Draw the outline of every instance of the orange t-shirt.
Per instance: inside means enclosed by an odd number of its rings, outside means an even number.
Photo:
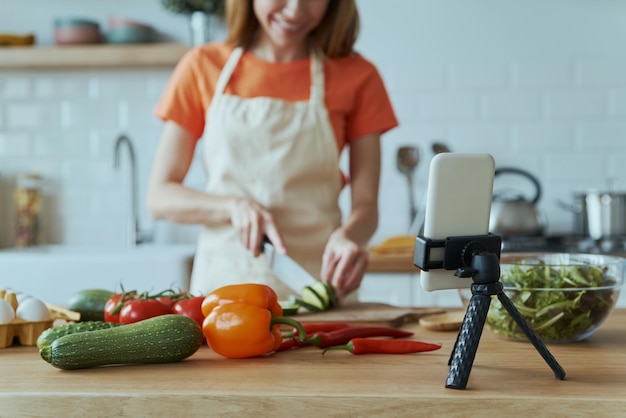
[[[375,133],[381,134],[395,127],[398,123],[382,80],[375,66],[358,54],[347,57],[324,60],[325,83],[325,102],[340,151],[346,143],[367,135]],[[205,128],[207,110],[213,96],[218,77],[233,49],[221,43],[209,43],[191,50],[184,56],[176,67],[155,109],[155,115],[163,120],[171,120],[187,130],[197,138],[201,137]],[[225,93],[245,98],[268,97],[292,101],[304,101],[309,99],[311,82],[310,58],[284,63],[267,62],[245,50],[226,87]]]

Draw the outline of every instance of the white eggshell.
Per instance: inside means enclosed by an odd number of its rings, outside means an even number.
[[[31,296],[25,293],[21,293],[16,292],[16,297],[18,304],[18,305],[22,303],[25,300],[29,298],[31,298]]]
[[[50,320],[51,316],[48,307],[40,300],[32,297],[26,299],[20,304],[18,306],[16,312],[16,316],[24,320],[33,322]]]
[[[0,324],[5,324],[11,322],[15,317],[15,313],[13,309],[9,303],[5,300],[4,299],[0,299]]]

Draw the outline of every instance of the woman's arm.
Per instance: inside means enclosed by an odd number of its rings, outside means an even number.
[[[191,224],[199,224],[212,226],[229,223],[234,198],[226,196],[211,196],[202,191],[184,186],[183,182],[192,162],[195,150],[196,140],[191,133],[173,122],[166,121],[156,153],[149,181],[147,200],[147,207],[154,218],[178,223]]]
[[[378,200],[381,164],[380,138],[379,134],[372,134],[352,142],[350,146],[349,160],[350,164],[349,169],[351,193],[351,209],[349,217],[341,228],[349,238],[362,247],[366,246],[376,230],[378,223]]]
[[[378,220],[378,195],[380,172],[380,135],[372,134],[353,141],[350,146],[350,168],[351,210],[347,219],[341,227],[334,231],[329,240],[324,253],[322,271],[322,279],[331,283],[337,291],[340,299],[346,296],[359,287],[367,266],[367,252],[365,247],[377,228]]]
[[[259,254],[261,243],[265,234],[279,250],[284,250],[284,243],[277,229],[271,213],[251,199],[244,196],[209,194],[203,191],[187,187],[182,184],[192,162],[197,141],[192,134],[174,122],[167,120],[156,153],[149,181],[147,197],[147,207],[154,218],[177,223],[216,226],[230,224],[237,230],[242,243],[256,255]]]

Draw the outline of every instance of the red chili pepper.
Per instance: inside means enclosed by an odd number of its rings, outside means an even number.
[[[308,335],[313,334],[320,332],[328,332],[351,327],[350,323],[344,322],[317,322],[315,323],[302,323],[302,327],[304,328]],[[283,334],[283,338],[290,338],[298,335],[298,331],[297,329]]]
[[[312,344],[304,342],[301,342],[292,337],[288,338],[284,338],[279,348],[276,349],[277,352],[286,351],[293,349],[305,347],[312,346]]]
[[[324,355],[328,350],[346,350],[355,355],[376,353],[379,354],[405,354],[432,351],[440,349],[442,345],[413,340],[391,340],[364,338],[356,338],[351,340],[346,345],[337,345],[326,348],[323,352]]]
[[[404,338],[410,337],[415,333],[391,327],[379,326],[360,326],[358,327],[351,327],[323,333],[317,333],[311,336],[309,340],[314,345],[323,348],[348,343],[351,339],[356,338],[381,337]]]

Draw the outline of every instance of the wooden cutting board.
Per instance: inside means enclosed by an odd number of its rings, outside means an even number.
[[[301,323],[320,322],[347,322],[353,325],[376,325],[398,327],[411,322],[418,322],[421,317],[444,312],[444,309],[438,308],[398,307],[390,305],[378,303],[349,303],[324,312],[299,314],[292,317]]]

